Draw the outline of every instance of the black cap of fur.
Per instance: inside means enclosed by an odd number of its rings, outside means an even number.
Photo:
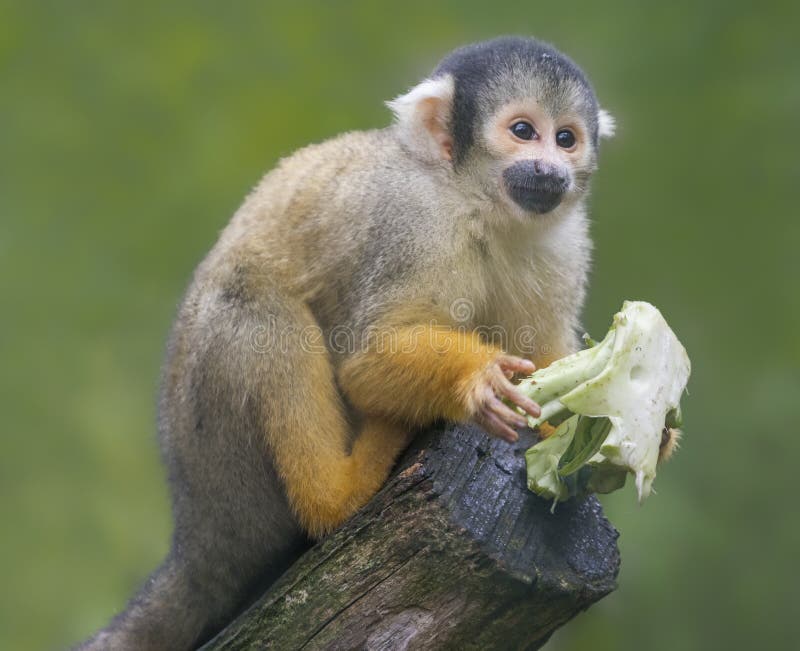
[[[450,128],[454,143],[454,159],[456,163],[463,161],[474,143],[476,125],[488,117],[489,113],[510,100],[525,96],[525,88],[498,87],[498,80],[514,78],[518,80],[536,78],[542,81],[545,89],[544,97],[537,98],[554,113],[565,107],[567,85],[580,88],[580,106],[576,108],[583,114],[591,134],[593,143],[597,143],[598,127],[598,105],[593,89],[581,69],[566,56],[551,46],[532,38],[520,37],[502,37],[459,48],[445,57],[433,72],[433,78],[448,74],[454,76],[455,96]]]

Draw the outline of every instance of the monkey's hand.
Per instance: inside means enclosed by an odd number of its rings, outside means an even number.
[[[396,345],[370,349],[353,356],[341,365],[339,383],[352,405],[366,413],[407,424],[421,426],[442,418],[453,421],[477,423],[494,436],[513,443],[519,438],[513,427],[524,427],[527,423],[524,413],[538,418],[540,407],[510,382],[515,373],[530,375],[536,369],[532,361],[504,353],[498,348],[482,341],[478,333],[458,331],[446,326],[417,325],[400,327],[393,330]],[[524,414],[517,413],[513,407],[519,407]]]
[[[541,412],[539,405],[519,392],[510,380],[515,373],[532,374],[536,367],[533,362],[516,356],[500,354],[481,371],[474,375],[466,387],[465,396],[466,406],[472,420],[492,435],[512,443],[518,440],[518,435],[513,428],[523,428],[528,423],[525,417],[503,402],[503,398],[535,418],[539,416]]]

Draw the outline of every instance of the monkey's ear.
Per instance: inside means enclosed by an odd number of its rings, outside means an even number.
[[[449,121],[454,95],[454,84],[452,76],[448,75],[423,81],[408,92],[386,103],[388,107],[394,112],[401,140],[409,147],[428,158],[451,160],[453,146],[452,137],[449,130]]]
[[[612,136],[615,134],[616,126],[616,120],[610,113],[603,109],[598,110],[598,134],[600,137],[607,138]]]

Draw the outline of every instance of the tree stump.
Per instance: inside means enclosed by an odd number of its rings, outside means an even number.
[[[452,425],[422,433],[401,460],[384,488],[348,523],[305,553],[259,600],[203,648],[209,649],[343,650],[538,649],[558,627],[614,589],[619,563],[616,534],[594,497],[562,503],[551,514],[551,505],[526,489],[524,451],[537,440],[528,429],[514,446],[490,438],[478,428]]]

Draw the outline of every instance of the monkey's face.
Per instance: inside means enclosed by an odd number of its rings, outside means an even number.
[[[563,203],[571,203],[585,193],[595,160],[594,149],[589,128],[577,112],[553,116],[534,100],[530,99],[512,102],[504,106],[489,119],[482,139],[489,156],[494,162],[492,173],[498,177],[499,195],[513,211],[539,215],[552,212]]]
[[[564,213],[586,194],[590,177],[595,167],[597,138],[612,135],[614,120],[599,107],[591,85],[577,66],[557,50],[534,39],[504,37],[458,49],[443,59],[431,77],[390,103],[397,117],[396,133],[407,149],[430,163],[446,161],[467,196],[488,199],[497,209],[486,212],[531,221],[531,216]]]

